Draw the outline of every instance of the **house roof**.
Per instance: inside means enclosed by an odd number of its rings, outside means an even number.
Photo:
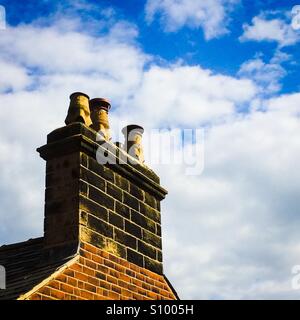
[[[0,265],[4,266],[6,270],[6,290],[0,290],[0,300],[14,300],[29,292],[48,278],[65,266],[68,261],[70,261],[75,257],[69,254],[73,251],[68,250],[63,252],[63,255],[57,255],[55,259],[48,259],[47,252],[44,248],[44,238],[37,238],[35,239],[30,239],[27,241],[9,245],[4,245],[0,247]],[[179,300],[177,293],[165,275],[163,275],[166,281],[174,295]]]
[[[23,242],[10,245],[5,245],[0,247],[0,265],[4,266],[6,270],[6,290],[0,290],[0,300],[6,300],[17,299],[20,295],[24,294],[30,290],[52,274],[66,262],[66,258],[59,259],[50,263],[44,259],[43,238],[36,238]]]

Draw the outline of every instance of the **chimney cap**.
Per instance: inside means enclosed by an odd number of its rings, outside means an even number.
[[[125,136],[125,134],[129,134],[131,131],[135,130],[142,134],[144,133],[144,128],[138,125],[132,124],[130,125],[129,125],[125,127],[122,130],[122,132]]]
[[[110,101],[108,99],[104,98],[94,98],[90,100],[90,108],[93,109],[98,107],[101,108],[105,109],[106,111],[110,110],[111,106]]]
[[[74,92],[74,94],[73,92],[70,96],[71,101],[73,97],[81,95],[86,97],[86,98],[90,99],[90,97],[86,94],[82,92]]]

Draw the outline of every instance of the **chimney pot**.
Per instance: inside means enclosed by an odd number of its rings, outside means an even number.
[[[66,125],[68,125],[75,122],[81,122],[88,126],[90,126],[92,123],[90,116],[89,100],[89,96],[87,94],[80,92],[74,92],[74,93],[70,95],[70,103],[68,111],[68,114],[65,121]]]
[[[133,157],[139,161],[139,162],[144,163],[145,161],[144,157],[144,153],[142,143],[142,136],[144,132],[144,128],[138,125],[128,125],[122,129],[122,133],[124,134],[125,140],[125,149],[129,155]]]
[[[90,106],[92,123],[91,127],[102,135],[105,140],[111,140],[109,121],[108,117],[108,113],[111,107],[110,101],[104,98],[95,98],[90,100]]]

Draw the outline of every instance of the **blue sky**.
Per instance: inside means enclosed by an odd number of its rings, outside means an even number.
[[[201,28],[194,28],[184,25],[175,32],[164,32],[164,27],[159,18],[164,14],[157,13],[157,18],[151,23],[145,23],[145,5],[143,1],[135,0],[125,1],[87,1],[92,7],[88,8],[81,6],[71,5],[72,1],[54,1],[1,1],[7,9],[7,19],[9,24],[14,25],[25,23],[30,23],[41,17],[48,17],[58,10],[62,13],[66,12],[74,15],[78,15],[83,19],[104,19],[100,12],[107,8],[114,8],[117,18],[126,20],[136,25],[139,31],[138,42],[145,52],[166,60],[175,62],[179,59],[190,65],[201,64],[204,68],[208,68],[225,74],[234,75],[238,72],[240,65],[245,61],[250,59],[257,53],[261,54],[265,62],[270,60],[277,45],[277,42],[262,42],[248,41],[241,43],[239,39],[243,32],[243,27],[245,23],[251,24],[251,19],[263,12],[280,11],[274,16],[279,16],[283,12],[288,14],[293,6],[298,5],[297,1],[238,1],[228,18],[229,34],[206,41]],[[287,74],[282,81],[282,92],[294,92],[300,89],[297,74],[299,70],[299,65],[285,63]],[[297,47],[283,47],[282,51],[295,57],[295,60],[299,59],[299,51]],[[286,21],[292,18],[288,15]],[[102,32],[96,28],[96,32]],[[89,29],[83,31],[88,33]]]
[[[293,28],[291,11],[296,1],[196,0],[62,1],[0,1],[7,10],[7,28],[0,31],[0,101],[4,111],[0,115],[1,124],[0,133],[0,243],[10,243],[42,235],[44,190],[44,164],[34,149],[43,145],[49,132],[63,125],[67,110],[69,93],[82,90],[92,97],[108,97],[112,103],[110,118],[114,142],[123,125],[134,122],[144,126],[147,132],[156,128],[174,128],[197,129],[206,125],[204,170],[201,175],[187,176],[185,165],[151,165],[161,177],[162,183],[170,192],[162,207],[165,272],[182,298],[203,299],[233,299],[300,298],[300,292],[291,288],[292,266],[300,264],[299,209],[300,172],[297,168],[300,151],[300,85],[299,81],[300,31]]]

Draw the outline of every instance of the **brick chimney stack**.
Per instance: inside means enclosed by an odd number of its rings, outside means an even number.
[[[73,278],[74,287],[69,295],[72,299],[79,298],[83,294],[80,290],[87,290],[84,284],[80,285],[78,270],[85,275],[85,279],[92,278],[94,286],[90,298],[95,299],[109,298],[114,299],[177,299],[176,293],[163,274],[160,202],[165,198],[167,191],[161,186],[159,177],[144,164],[141,140],[143,131],[143,127],[132,125],[124,128],[125,140],[123,151],[121,143],[113,144],[110,140],[108,113],[111,104],[105,99],[99,98],[90,100],[86,94],[77,92],[71,95],[66,126],[55,130],[47,135],[47,144],[37,150],[46,163],[45,217],[44,222],[43,259],[50,262],[69,257],[79,257],[75,267],[69,267],[71,276],[67,275],[66,279]],[[99,152],[104,154],[108,152],[112,158],[116,160],[114,164],[101,164],[96,160]],[[26,295],[26,299],[44,297],[43,289]],[[65,290],[59,289],[65,293],[60,299],[66,298]],[[51,289],[46,296],[53,296]],[[99,132],[104,140],[99,141]],[[132,159],[124,164],[124,159]],[[109,144],[109,151],[105,148]]]

